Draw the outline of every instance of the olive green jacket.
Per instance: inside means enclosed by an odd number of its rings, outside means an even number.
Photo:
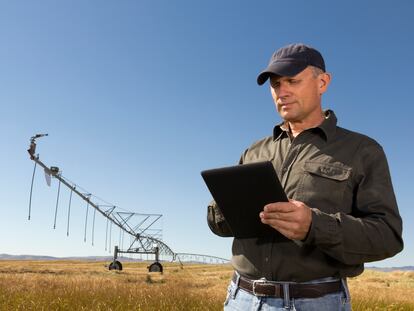
[[[293,241],[281,236],[243,239],[234,238],[232,249],[232,264],[239,273],[250,278],[258,278],[265,277],[269,280],[302,282],[327,277],[345,277],[358,275],[363,272],[365,262],[376,261],[392,256],[401,251],[403,247],[402,234],[402,221],[399,214],[386,158],[382,148],[377,142],[366,136],[338,127],[335,114],[328,110],[324,121],[320,126],[301,132],[296,138],[291,139],[284,125],[275,126],[273,135],[255,143],[245,151],[240,160],[240,164],[267,160],[271,161],[288,197],[303,202],[312,209],[312,225],[304,241]],[[221,236],[232,236],[231,231],[214,200],[208,207],[208,224],[214,233]]]

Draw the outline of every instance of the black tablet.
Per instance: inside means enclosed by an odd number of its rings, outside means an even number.
[[[276,230],[261,222],[259,214],[263,209],[266,204],[276,202],[287,202],[288,200],[282,186],[279,181],[273,166],[271,162],[267,161],[213,169],[202,171],[201,174],[207,186],[229,225],[234,237],[241,238],[252,238],[277,234]]]

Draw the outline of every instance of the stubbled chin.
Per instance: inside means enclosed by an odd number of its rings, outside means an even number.
[[[285,120],[288,121],[292,121],[296,120],[297,115],[291,110],[285,109],[281,109],[279,112],[280,116]]]

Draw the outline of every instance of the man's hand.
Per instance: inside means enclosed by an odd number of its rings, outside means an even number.
[[[261,222],[269,225],[288,238],[294,240],[302,240],[306,237],[311,225],[312,219],[312,213],[310,208],[302,202],[294,200],[289,200],[289,202],[280,202],[268,204],[265,206],[263,212],[260,213]]]

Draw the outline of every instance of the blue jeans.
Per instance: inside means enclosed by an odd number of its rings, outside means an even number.
[[[290,310],[303,311],[352,311],[349,292],[345,278],[342,281],[343,289],[341,292],[329,294],[318,298],[306,298],[296,299],[290,298],[287,294],[284,298],[262,297],[256,296],[236,286],[236,284],[232,281],[228,288],[227,296],[224,305],[224,311],[275,311],[279,310],[282,311]],[[338,279],[329,278],[308,282],[305,283],[318,283],[332,281]],[[285,286],[290,283],[281,282],[281,284],[286,284]]]

